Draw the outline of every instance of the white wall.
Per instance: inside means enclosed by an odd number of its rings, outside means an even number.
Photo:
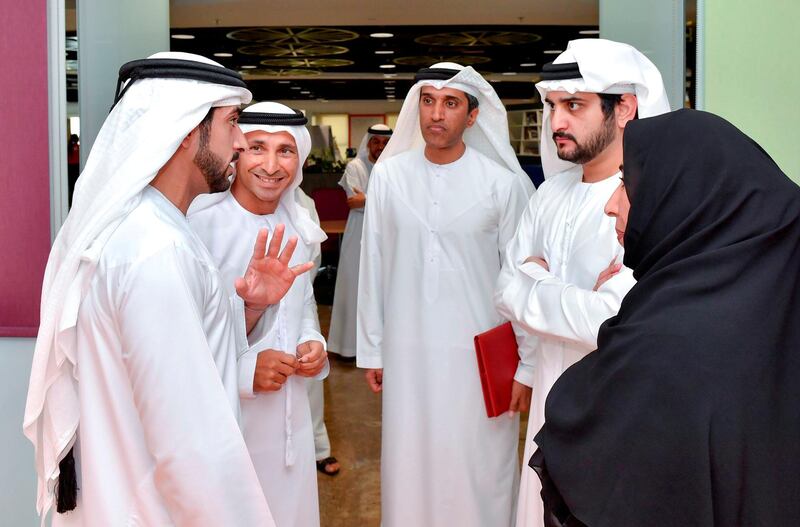
[[[22,433],[22,424],[34,344],[34,339],[20,338],[0,338],[0,455],[2,460],[0,470],[0,524],[17,527],[33,527],[39,525],[35,507],[36,493],[36,481],[32,445]]]

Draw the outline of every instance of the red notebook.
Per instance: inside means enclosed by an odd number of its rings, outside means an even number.
[[[487,414],[490,417],[495,417],[509,410],[511,399],[512,382],[519,362],[518,348],[514,332],[510,321],[474,337],[479,370]]]

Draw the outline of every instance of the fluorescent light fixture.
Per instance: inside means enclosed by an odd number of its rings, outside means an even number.
[[[303,94],[307,95],[311,93],[310,91],[304,90],[299,92],[302,94]]]
[[[558,54],[562,53],[563,50],[546,50],[542,52],[545,54]]]
[[[291,89],[297,90],[301,90],[302,88],[299,86],[291,86]]]
[[[219,53],[214,53],[213,56],[218,57],[224,57],[222,58],[232,57],[233,55],[233,54],[225,52],[217,52]]]
[[[585,35],[599,35],[600,31],[598,30],[583,30],[578,32],[580,33],[578,34]]]
[[[174,34],[170,36],[172,39],[183,40],[188,40],[195,39],[195,35],[185,34]]]
[[[516,75],[518,74],[515,72],[502,72],[501,75],[507,76],[511,76]]]
[[[521,62],[520,67],[534,67],[538,64],[534,63],[522,63]]]
[[[381,64],[379,67],[382,69],[394,69],[396,66],[393,64]]]
[[[372,33],[371,32],[370,37],[375,38],[390,38],[394,36],[392,33],[384,32],[375,32],[377,33]]]
[[[377,55],[387,55],[394,54],[394,51],[390,50],[376,50],[375,53]]]
[[[287,80],[278,80],[280,81],[276,81],[280,84],[290,84],[291,81]],[[297,88],[299,89],[299,87],[294,87]]]
[[[244,65],[240,67],[242,68],[240,69],[255,69],[258,67],[254,65]]]

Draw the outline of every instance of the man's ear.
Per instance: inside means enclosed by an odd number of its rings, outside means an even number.
[[[181,141],[180,148],[188,149],[192,147],[193,143],[198,140],[199,130],[199,124]]]
[[[467,127],[471,127],[475,122],[478,116],[480,108],[475,108],[470,112],[468,114]]]
[[[630,93],[626,93],[621,96],[620,102],[615,106],[615,116],[618,128],[624,128],[628,122],[636,118],[638,107],[638,101],[635,95]]]

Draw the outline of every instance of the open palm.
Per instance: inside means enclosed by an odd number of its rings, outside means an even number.
[[[283,223],[276,226],[267,251],[268,229],[261,229],[258,233],[252,256],[244,276],[236,279],[234,285],[238,295],[243,299],[247,307],[257,310],[263,310],[270,305],[277,304],[285,295],[293,283],[296,277],[306,272],[313,267],[313,262],[308,262],[289,268],[289,263],[297,244],[297,237],[291,236],[281,252],[280,249],[285,229]]]

